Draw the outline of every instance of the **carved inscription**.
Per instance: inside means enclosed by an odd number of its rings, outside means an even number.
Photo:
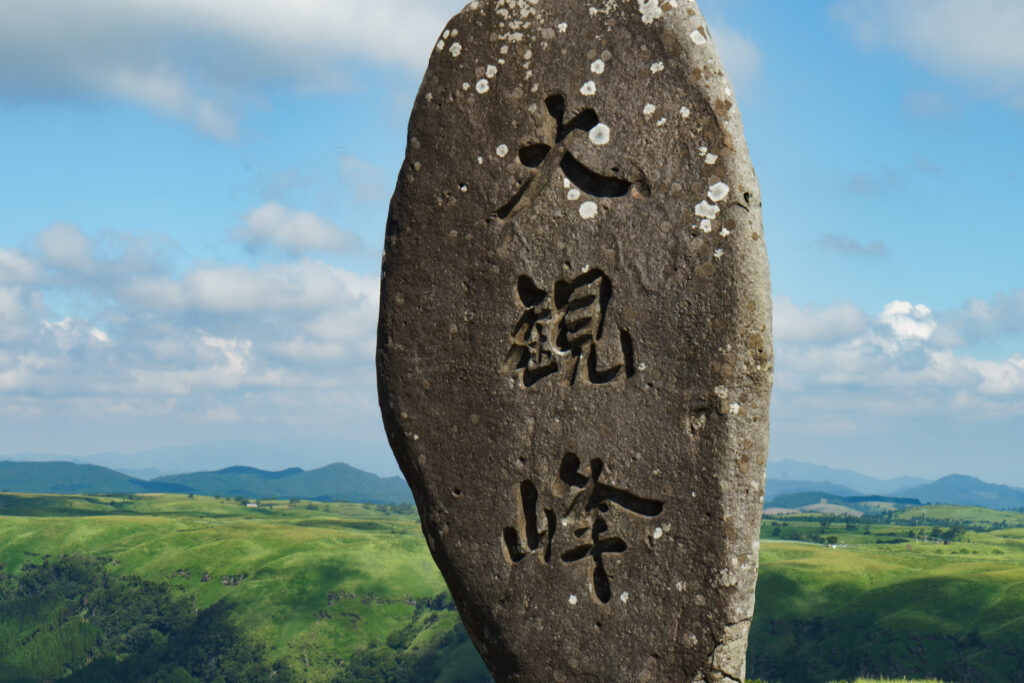
[[[621,375],[631,377],[635,372],[633,340],[628,331],[619,328],[608,334],[606,316],[613,291],[610,278],[598,269],[593,269],[572,280],[560,280],[548,291],[542,289],[528,276],[520,276],[517,288],[517,297],[524,310],[512,329],[511,344],[506,363],[509,370],[521,378],[523,386],[528,388],[557,373],[563,383],[571,386],[579,382],[595,385],[607,384]]]
[[[563,457],[558,476],[551,488],[552,500],[549,507],[543,507],[538,515],[540,503],[537,489],[530,480],[523,481],[520,486],[520,507],[517,526],[504,528],[504,541],[510,562],[517,564],[533,554],[546,564],[551,563],[553,557],[565,565],[583,561],[591,561],[591,588],[594,597],[602,603],[608,603],[612,595],[611,582],[604,563],[604,555],[625,553],[629,546],[624,538],[613,535],[605,516],[613,506],[639,516],[654,518],[662,514],[663,502],[642,497],[602,482],[603,460],[594,459],[584,466],[575,454],[566,453]],[[566,530],[556,541],[557,530],[560,526]]]
[[[585,108],[566,122],[565,101],[563,95],[553,95],[544,100],[550,118],[545,141],[524,146],[519,150],[518,157],[521,164],[537,170],[504,205],[497,209],[498,216],[503,219],[508,218],[531,203],[554,174],[556,168],[561,168],[566,178],[583,192],[593,197],[622,197],[628,193],[632,183],[622,178],[603,175],[592,170],[577,160],[565,146],[574,131],[589,132],[601,123],[594,109]]]

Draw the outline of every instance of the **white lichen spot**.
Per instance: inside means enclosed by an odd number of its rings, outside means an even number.
[[[532,50],[529,49],[524,53],[523,58],[526,62],[527,61],[531,60],[533,56]]]
[[[589,138],[592,143],[596,145],[606,145],[610,140],[610,129],[605,123],[599,123],[592,128],[589,132]]]
[[[431,102],[434,98],[433,93],[429,92],[425,94],[425,101],[427,102]]]
[[[708,42],[705,36],[699,29],[696,29],[690,33],[689,36],[692,42],[697,45],[704,45]]]
[[[563,188],[568,189],[572,186],[572,182],[568,179],[570,178],[563,178]]]
[[[720,385],[715,387],[713,391],[718,398],[725,400],[728,398],[728,388],[723,385]]]
[[[571,594],[568,599],[569,604],[572,605],[576,605],[578,601],[578,599],[576,595],[575,594]]]
[[[720,248],[715,250],[714,255],[713,253],[714,258],[719,259],[724,255],[724,250]]]
[[[679,111],[679,112],[683,118],[689,118],[691,112],[689,108],[685,106],[682,106]]]
[[[712,232],[712,224],[711,220],[707,219],[703,219],[700,225],[700,229],[706,234]]]
[[[654,530],[653,535],[653,539],[657,540],[661,538],[663,536],[664,532],[662,528],[658,527]]]
[[[495,151],[496,155],[500,158],[504,158],[508,154],[509,150],[508,145],[502,144],[497,147]]]
[[[440,52],[444,50],[445,44],[444,40],[439,40],[437,44],[436,45],[436,52]]]
[[[724,237],[728,237],[731,233],[731,231],[724,227],[720,230],[720,236]]]
[[[495,65],[488,65],[486,69],[485,76],[488,78],[492,78],[496,75],[498,70]]]
[[[709,153],[704,156],[704,160],[707,165],[714,165],[718,159],[718,155]]]
[[[731,88],[727,87],[725,87],[724,90],[725,95],[728,96],[732,96],[732,92]]]
[[[676,590],[680,592],[684,590],[685,585],[682,581],[678,581],[675,585]]]
[[[476,91],[480,94],[485,94],[489,91],[490,87],[490,83],[486,78],[482,78],[477,82],[476,87]]]
[[[667,121],[667,118],[662,117],[657,121],[656,125],[660,127],[665,125]]]
[[[719,207],[713,204],[709,204],[706,200],[703,200],[695,207],[694,212],[697,217],[711,219],[715,219],[718,215],[720,211]]]
[[[449,38],[451,31],[446,29],[443,33],[442,38],[445,39]]]
[[[470,87],[470,83],[466,82],[465,81],[462,85],[463,92],[464,91],[468,91],[468,90]]]
[[[461,44],[459,42],[455,42],[450,46],[449,51],[452,57],[457,57],[461,54],[462,48]]]
[[[638,0],[639,9],[643,23],[650,24],[663,16],[663,11],[660,6],[660,0]]]
[[[499,51],[501,55],[507,55],[509,51],[509,47],[506,43],[506,45],[502,45],[502,46]]]
[[[651,103],[647,103],[644,107],[642,111],[645,116],[650,116],[654,114],[657,109],[655,105]]]
[[[477,161],[479,165],[483,165],[484,161],[484,159],[482,156],[478,156]]]
[[[738,415],[740,411],[740,404],[736,403],[732,403],[730,406],[729,413],[732,415]],[[719,249],[717,253],[723,250]]]
[[[463,192],[464,193],[468,191],[468,186],[465,184],[460,184],[459,188],[461,192]]]
[[[561,22],[563,23],[558,24],[557,28],[560,33],[566,33],[567,29],[567,23],[565,22]]]
[[[577,201],[581,196],[580,190],[575,188],[571,188],[567,193],[567,199],[571,201]]]
[[[620,596],[620,599],[623,604],[627,603],[629,599],[629,595],[628,591],[623,591]]]
[[[592,96],[596,94],[596,86],[595,82],[591,80],[584,83],[580,89],[580,93],[585,96]]]
[[[590,64],[590,69],[593,73],[598,75],[603,74],[606,64],[602,59],[596,59]]]
[[[695,491],[691,491],[691,497],[696,499],[697,495]]]
[[[701,156],[705,156],[708,152],[708,148],[706,146],[703,146],[699,147],[698,151]]]
[[[585,220],[590,219],[596,216],[598,212],[598,207],[596,203],[592,201],[587,201],[582,204],[579,209],[580,216]]]
[[[730,189],[728,185],[723,182],[719,182],[709,188],[708,197],[714,202],[721,202],[728,194]]]
[[[664,62],[659,61],[651,64],[650,69],[652,74],[656,74],[664,70]]]

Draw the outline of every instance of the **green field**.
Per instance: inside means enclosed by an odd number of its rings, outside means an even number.
[[[298,501],[261,501],[258,508],[247,508],[238,501],[167,494],[120,497],[1,494],[0,499],[0,659],[0,682],[58,679],[83,669],[73,680],[114,680],[110,672],[139,671],[146,657],[167,657],[184,644],[218,639],[224,670],[201,672],[196,665],[129,680],[246,680],[272,671],[276,680],[487,681],[486,671],[464,633],[423,541],[417,518],[405,507]],[[764,520],[762,531],[761,574],[748,656],[748,676],[766,681],[854,681],[862,677],[931,678],[948,681],[1023,680],[1020,643],[1024,642],[1024,514],[939,506],[896,511],[855,519],[806,514]],[[115,652],[105,652],[130,601],[133,621],[149,624],[139,643],[117,636]],[[68,587],[59,596],[30,588],[48,581]],[[177,615],[178,626],[168,627],[164,613]],[[59,558],[84,554],[97,560]]]
[[[445,585],[426,550],[416,516],[394,513],[386,506],[353,504],[264,501],[258,509],[246,508],[235,501],[161,494],[126,498],[39,496],[5,494],[0,497],[0,561],[11,574],[27,563],[38,563],[44,555],[84,554],[109,559],[106,569],[112,577],[133,576],[173,585],[194,596],[198,610],[222,603],[230,607],[231,620],[269,649],[269,660],[282,662],[305,681],[331,680],[345,672],[351,655],[359,650],[428,651],[458,624],[457,613],[450,609],[417,611],[417,604],[444,593]],[[446,665],[438,680],[460,680],[485,673],[478,656],[464,637],[445,655]],[[386,648],[388,638],[412,624],[402,648]]]
[[[767,680],[801,681],[850,680],[860,675],[933,677],[951,681],[1021,680],[1024,674],[1024,528],[1002,528],[1003,524],[1024,524],[1024,515],[972,508],[941,507],[914,508],[894,515],[891,523],[868,524],[857,520],[775,518],[765,520],[762,527],[761,568],[748,660],[748,672]],[[789,535],[810,539],[816,536],[833,537],[835,548],[806,541],[778,540]]]

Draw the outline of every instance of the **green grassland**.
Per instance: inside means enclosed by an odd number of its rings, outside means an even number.
[[[761,568],[748,660],[748,672],[764,679],[791,681],[852,680],[861,675],[925,676],[958,681],[1024,680],[1024,659],[1019,645],[1024,641],[1024,528],[1002,528],[1004,524],[1024,524],[1024,515],[972,508],[937,506],[910,509],[893,515],[890,524],[813,517],[765,519],[762,529]],[[816,536],[839,542],[828,545],[812,542]],[[805,539],[796,542],[784,540],[787,536]]]
[[[220,603],[230,605],[232,621],[269,648],[269,655],[309,681],[331,680],[345,672],[353,652],[382,649],[390,637],[393,652],[428,650],[458,625],[457,613],[450,608],[424,610],[422,605],[446,589],[425,547],[415,515],[395,513],[387,506],[338,503],[264,501],[258,509],[246,508],[237,501],[163,494],[126,498],[7,495],[0,496],[0,561],[10,574],[46,555],[85,554],[110,559],[107,570],[111,576],[134,576],[170,584],[193,596],[198,610]],[[478,656],[463,635],[452,646],[439,680],[485,674]]]
[[[166,494],[122,497],[1,494],[0,509],[0,635],[14,645],[0,644],[0,681],[54,680],[73,673],[68,680],[224,680],[253,680],[272,670],[276,680],[457,681],[487,680],[486,670],[466,637],[409,507],[298,501],[261,501],[258,508],[246,508],[240,501]],[[953,681],[1024,680],[1024,514],[934,505],[855,518],[807,514],[766,519],[762,527],[761,572],[748,657],[748,674],[766,681],[854,681],[862,677],[901,676]],[[145,652],[186,653],[183,643],[233,639],[217,651],[236,668],[197,673],[196,667],[143,676]],[[116,635],[123,615],[102,605],[138,601],[136,619],[152,626],[146,652]],[[26,595],[17,588],[18,580],[69,582],[77,571],[92,583],[88,595],[68,588],[67,595]],[[151,644],[170,614],[179,626],[159,649]],[[55,558],[81,554],[99,559],[59,563]],[[119,648],[103,661],[94,656],[112,642]],[[100,580],[88,573],[90,562],[103,566]]]

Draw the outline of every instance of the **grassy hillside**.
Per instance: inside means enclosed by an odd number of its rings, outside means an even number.
[[[231,467],[214,472],[202,472],[161,477],[153,480],[154,484],[179,486],[203,495],[232,497],[297,498],[311,500],[341,500],[378,503],[413,503],[411,492],[402,477],[382,478],[340,463],[309,471],[293,468],[277,472],[270,472],[248,467]]]
[[[395,514],[388,506],[329,503],[266,503],[253,510],[231,501],[173,495],[143,496],[134,499],[95,497],[58,498],[43,496],[1,495],[0,500],[0,561],[11,574],[26,565],[41,562],[42,556],[83,553],[110,559],[105,568],[113,578],[134,576],[168,584],[193,597],[198,610],[222,604],[230,608],[230,621],[268,649],[268,661],[281,662],[297,674],[299,680],[328,681],[356,666],[399,666],[396,657],[443,650],[439,680],[471,680],[484,674],[482,663],[464,636],[455,630],[458,614],[440,597],[445,585],[426,551],[415,516]]]
[[[766,680],[794,681],[849,680],[862,675],[918,676],[960,681],[1021,680],[1020,644],[1024,637],[1024,528],[971,531],[965,525],[987,525],[995,521],[971,508],[920,508],[899,513],[907,518],[892,524],[839,523],[828,518],[795,520],[767,519],[762,530],[761,570],[748,659],[748,673]],[[839,547],[824,546],[808,540],[823,536]],[[808,539],[797,543],[774,539],[788,536]],[[937,526],[938,513],[950,527]],[[926,512],[929,524],[921,523]]]
[[[465,636],[420,534],[418,521],[406,506],[268,501],[249,509],[234,501],[178,495],[104,496],[39,496],[0,494],[0,642],[0,681],[55,679],[80,668],[74,680],[210,680],[243,681],[254,672],[276,671],[275,680],[446,681],[487,680],[486,670]],[[1024,515],[969,508],[931,507],[879,513],[874,519],[840,519],[817,515],[764,520],[760,579],[749,653],[748,675],[767,681],[852,681],[862,676],[931,677],[948,681],[1020,680],[1020,646],[1024,633]],[[201,643],[210,660],[228,668],[218,673],[186,659],[197,648],[182,643]],[[186,665],[147,678],[146,668],[175,664],[180,658]],[[60,558],[84,553],[96,559]]]

